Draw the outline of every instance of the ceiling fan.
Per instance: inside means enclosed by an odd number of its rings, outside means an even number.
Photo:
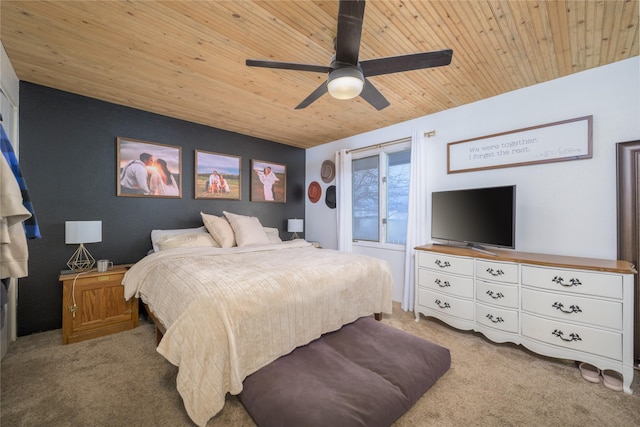
[[[335,54],[329,66],[249,59],[245,60],[247,66],[327,73],[329,78],[295,108],[302,109],[308,106],[327,92],[336,99],[350,99],[359,95],[376,109],[381,110],[391,105],[366,77],[441,66],[450,64],[453,53],[451,49],[358,61],[365,5],[365,0],[340,0],[338,17],[337,34],[335,41]]]

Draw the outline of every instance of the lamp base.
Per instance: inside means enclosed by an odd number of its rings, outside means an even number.
[[[80,272],[85,271],[92,269],[95,264],[95,260],[84,246],[82,243],[74,253],[67,263],[67,266],[72,270],[76,272]]]
[[[291,237],[291,240],[298,239],[300,238],[297,232],[294,232]]]

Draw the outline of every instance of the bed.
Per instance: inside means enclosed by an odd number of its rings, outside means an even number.
[[[177,386],[188,414],[197,425],[203,426],[223,408],[226,393],[240,394],[246,377],[291,351],[360,318],[377,313],[390,313],[393,281],[389,265],[386,261],[360,255],[316,248],[304,240],[283,241],[263,238],[246,240],[240,227],[232,228],[236,242],[220,244],[219,230],[207,227],[206,231],[191,232],[187,237],[169,237],[164,240],[165,247],[148,255],[133,266],[124,277],[125,298],[139,297],[166,331],[156,350],[178,368]]]

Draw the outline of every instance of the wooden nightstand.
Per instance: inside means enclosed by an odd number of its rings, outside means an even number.
[[[123,277],[130,265],[115,265],[113,269],[106,272],[98,272],[94,270],[80,273],[60,275],[59,279],[63,284],[62,331],[62,344],[68,344],[78,342],[132,329],[138,326],[138,301],[135,297],[126,302],[124,298],[124,289],[121,283]]]

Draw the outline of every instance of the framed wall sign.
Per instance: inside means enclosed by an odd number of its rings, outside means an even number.
[[[194,186],[196,199],[224,199],[241,200],[241,157],[210,152],[197,150],[195,152],[195,182]]]
[[[586,116],[577,118],[490,135],[454,142],[447,144],[447,170],[448,174],[490,169],[592,158],[592,134],[593,116]]]
[[[130,197],[154,197],[181,198],[182,194],[181,177],[181,147],[136,140],[128,138],[117,137],[117,196]]]
[[[251,201],[273,202],[286,203],[286,165],[270,162],[258,160],[251,160]]]

